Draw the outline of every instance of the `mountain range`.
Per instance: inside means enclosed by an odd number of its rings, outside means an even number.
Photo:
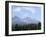
[[[21,17],[16,16],[12,18],[12,23],[13,25],[18,24],[32,24],[30,23],[38,24],[40,22],[38,20],[34,19],[30,18],[32,17],[27,17],[23,19],[19,18]]]

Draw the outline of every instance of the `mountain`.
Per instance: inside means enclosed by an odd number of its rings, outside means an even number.
[[[13,25],[18,24],[24,24],[23,20],[17,16],[16,16],[12,18],[12,24],[15,24]]]
[[[27,24],[31,24],[32,23],[37,24],[39,21],[35,19],[33,19],[30,17],[26,17],[26,19],[25,17],[23,21],[27,23]]]
[[[40,22],[38,20],[34,19],[30,18],[32,17],[27,17],[23,19],[19,18],[21,17],[16,16],[12,18],[12,23],[13,25],[18,24],[22,24],[20,25],[25,24],[32,24],[30,23],[34,24],[38,24]]]
[[[32,19],[29,17],[27,17],[22,20],[27,23],[27,24],[32,22]]]

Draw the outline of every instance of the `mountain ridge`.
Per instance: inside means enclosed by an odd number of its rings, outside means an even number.
[[[31,24],[32,23],[36,24],[40,21],[32,19],[31,17],[27,17],[23,19],[19,18],[21,17],[16,16],[12,18],[12,24]]]

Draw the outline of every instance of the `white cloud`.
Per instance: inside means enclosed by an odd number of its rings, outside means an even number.
[[[32,12],[32,14],[35,14],[35,9],[33,8],[25,8],[28,10]],[[37,10],[36,9],[36,11],[37,11]]]
[[[32,9],[32,14],[35,14],[35,9]],[[36,9],[36,11],[37,11],[37,10]]]
[[[26,9],[32,12],[32,14],[35,14],[35,11],[38,11],[33,8],[22,7],[25,9]],[[16,12],[17,10],[17,12],[21,12],[21,9],[23,8],[15,8],[12,10]]]
[[[21,8],[15,8],[14,11],[16,12],[17,10],[17,12],[21,11]]]

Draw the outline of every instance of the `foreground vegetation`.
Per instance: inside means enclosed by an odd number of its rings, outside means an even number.
[[[12,24],[12,31],[16,31],[25,30],[40,30],[41,28],[41,23],[40,22],[37,24],[29,24],[25,25],[27,24],[22,25],[16,24],[13,26]]]

